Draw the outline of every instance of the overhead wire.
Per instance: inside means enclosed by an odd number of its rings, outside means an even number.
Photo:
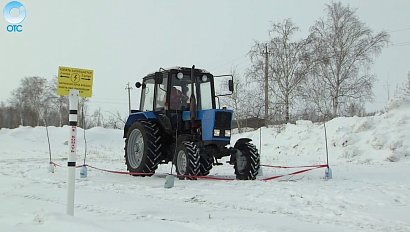
[[[393,33],[405,31],[410,30],[410,27],[408,27],[404,28],[398,29],[387,31],[389,33]]]
[[[390,43],[392,44],[388,47],[394,47],[409,46],[410,45],[410,41],[406,41],[408,42],[393,43]]]

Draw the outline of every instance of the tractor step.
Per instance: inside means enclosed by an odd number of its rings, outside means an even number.
[[[221,163],[217,161],[216,162],[215,161],[213,165],[215,166],[219,166],[224,164],[222,163]]]

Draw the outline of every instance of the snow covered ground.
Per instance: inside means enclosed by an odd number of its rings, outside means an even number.
[[[12,130],[0,129],[0,231],[11,231],[78,231],[251,231],[410,231],[410,178],[410,104],[406,102],[392,104],[387,113],[365,118],[337,118],[327,123],[330,164],[333,171],[333,180],[323,180],[324,169],[318,169],[298,175],[270,181],[247,181],[175,180],[174,188],[164,189],[165,178],[161,175],[143,178],[109,173],[89,168],[87,178],[81,180],[77,171],[75,209],[75,217],[65,215],[67,171],[66,167],[57,167],[54,174],[48,172],[49,155],[45,127],[34,128],[24,127]],[[241,137],[250,137],[259,148],[261,132],[262,164],[294,166],[301,165],[322,164],[326,162],[325,143],[323,125],[300,120],[296,125],[289,124],[279,128],[267,128],[234,136],[233,141]],[[99,128],[86,130],[88,146],[87,164],[101,168],[124,171],[122,131]],[[53,162],[66,166],[68,151],[67,139],[69,132],[67,127],[61,128],[50,127],[50,131]],[[213,168],[211,175],[234,177],[233,168],[227,164]],[[264,177],[289,173],[296,170],[263,168]],[[83,131],[79,129],[78,162],[82,162],[84,152]],[[171,165],[161,165],[156,173],[169,173]]]

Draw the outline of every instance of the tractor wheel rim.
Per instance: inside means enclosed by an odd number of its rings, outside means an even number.
[[[186,153],[182,150],[178,152],[177,159],[177,166],[179,174],[183,174],[182,175],[186,174],[187,164],[187,160]]]
[[[237,167],[237,171],[241,174],[243,174],[246,168],[248,162],[246,156],[239,150],[238,149],[236,157]]]
[[[136,129],[131,132],[130,139],[130,146],[128,147],[129,159],[130,165],[134,168],[138,168],[141,164],[144,152],[144,143],[143,136],[141,131],[137,129]]]

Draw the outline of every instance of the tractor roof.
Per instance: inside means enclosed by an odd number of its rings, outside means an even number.
[[[191,68],[187,67],[174,66],[174,67],[165,68],[164,70],[164,68],[160,68],[159,70],[160,72],[167,71],[172,71],[174,70],[179,71],[186,72],[191,70]],[[210,73],[207,70],[203,69],[201,69],[195,68],[195,71],[202,73]],[[145,76],[147,77],[155,75],[155,72],[152,72]]]
[[[188,67],[184,67],[176,66],[175,67],[171,67],[166,69],[167,70],[174,70],[187,71],[192,69]],[[203,69],[194,68],[196,69],[194,70],[197,70],[203,73],[210,73],[207,70]]]

